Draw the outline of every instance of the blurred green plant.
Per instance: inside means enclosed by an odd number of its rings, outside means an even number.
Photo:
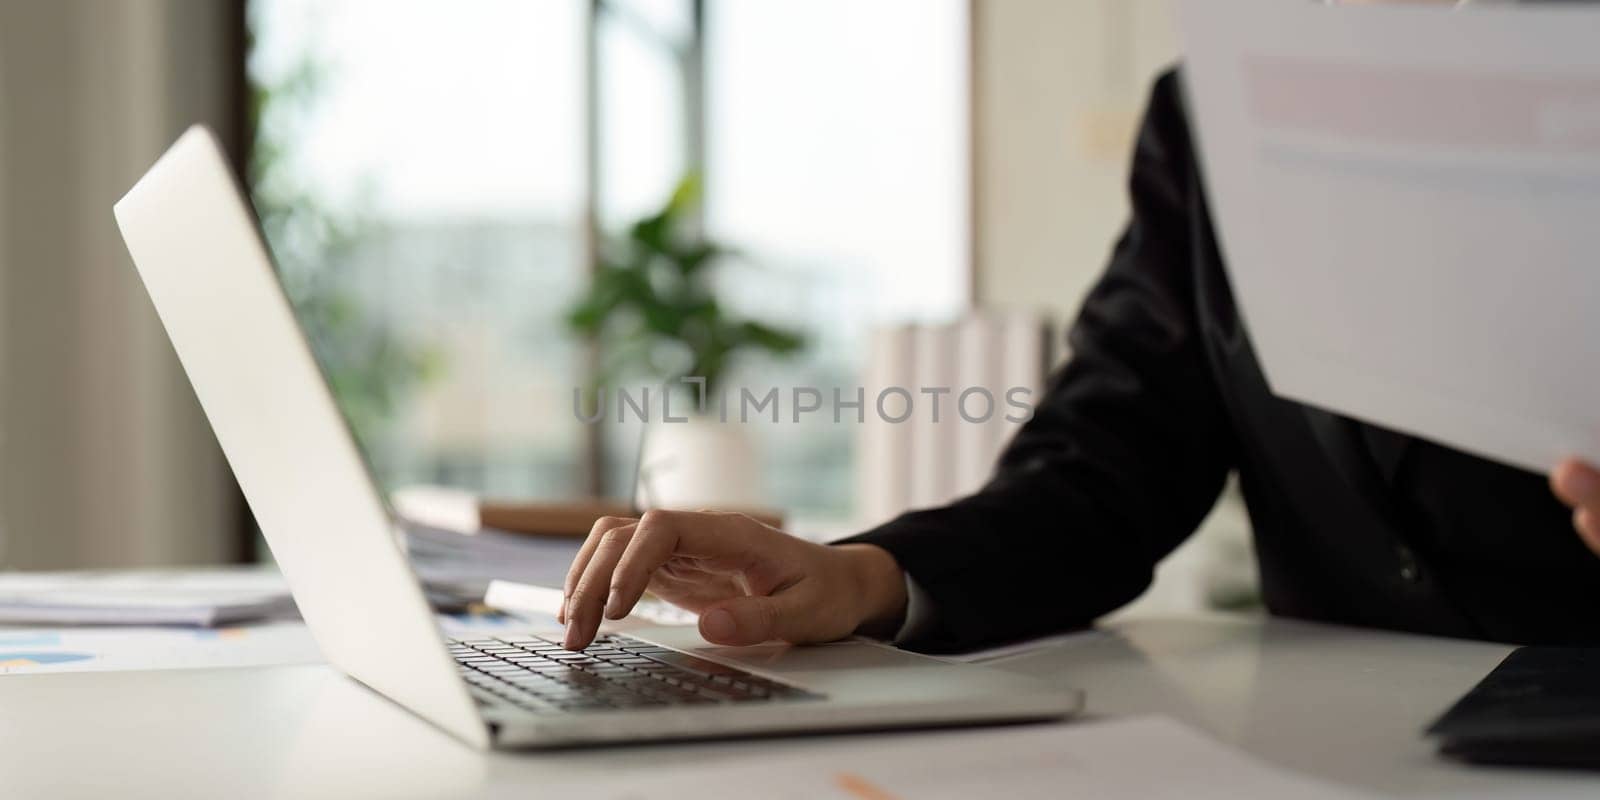
[[[289,151],[303,140],[303,123],[318,100],[329,73],[329,66],[316,60],[308,51],[270,81],[250,70],[249,123],[254,135],[247,171],[250,193],[286,291],[333,392],[360,443],[369,448],[381,441],[381,432],[407,394],[443,369],[438,353],[408,343],[397,331],[364,311],[360,299],[339,283],[337,272],[371,236],[376,226],[360,198],[334,208],[290,163]]]
[[[570,308],[566,319],[571,330],[599,344],[601,355],[599,382],[605,384],[638,372],[672,383],[684,377],[704,378],[707,397],[715,395],[740,353],[753,350],[781,356],[797,353],[806,343],[801,333],[728,313],[718,301],[713,280],[714,267],[732,252],[703,236],[693,224],[693,214],[700,200],[700,179],[693,172],[681,180],[662,209],[632,224],[626,235],[606,241],[590,287]]]

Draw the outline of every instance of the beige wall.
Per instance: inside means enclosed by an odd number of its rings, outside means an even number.
[[[1045,308],[1063,318],[1075,311],[1091,281],[1099,273],[1128,212],[1124,186],[1132,137],[1152,76],[1175,59],[1178,48],[1169,21],[1167,0],[973,0],[974,208],[975,293],[979,305],[1006,308]]]
[[[237,545],[238,506],[227,469],[129,262],[111,214],[112,203],[190,120],[226,125],[231,76],[227,25],[230,3],[201,0],[57,0],[0,4],[0,527],[0,566],[29,568],[206,562],[227,558]]]

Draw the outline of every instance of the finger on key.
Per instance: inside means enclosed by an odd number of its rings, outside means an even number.
[[[598,519],[593,525],[589,534],[575,556],[564,581],[562,606],[557,615],[558,624],[566,625],[572,595],[577,584],[601,539],[606,531],[636,523],[634,518],[605,516]]]
[[[706,524],[711,521],[708,515],[686,512],[656,511],[652,510],[641,517],[629,546],[623,555],[611,579],[610,593],[605,609],[605,617],[614,620],[624,618],[640,599],[656,571],[677,552],[680,539],[678,532],[686,527]]]
[[[570,650],[581,650],[591,642],[601,622],[602,607],[609,590],[612,574],[636,530],[636,524],[607,530],[603,533],[574,589],[568,607],[564,646]]]

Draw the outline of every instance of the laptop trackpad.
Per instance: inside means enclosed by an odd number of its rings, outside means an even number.
[[[707,646],[692,648],[692,652],[701,653],[732,663],[742,664],[758,670],[785,672],[810,672],[840,669],[857,670],[879,668],[904,668],[910,666],[924,666],[930,663],[931,659],[867,643],[847,641],[820,645],[797,646],[777,643],[745,647],[729,647]]]

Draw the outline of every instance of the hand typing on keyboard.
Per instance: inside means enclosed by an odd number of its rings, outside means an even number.
[[[564,606],[557,618],[567,627],[563,643],[569,650],[582,650],[593,641],[603,618],[618,619],[626,616],[646,591],[700,615],[699,631],[707,641],[725,645],[751,645],[774,639],[795,643],[829,641],[856,633],[892,630],[903,614],[906,601],[903,573],[892,557],[880,547],[862,544],[829,546],[806,542],[739,513],[663,511],[653,510],[638,518],[609,517],[598,520],[573,562],[564,585]]]

